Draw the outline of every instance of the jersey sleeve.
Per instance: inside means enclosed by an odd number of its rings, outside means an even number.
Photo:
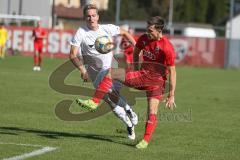
[[[141,35],[137,41],[135,46],[139,49],[140,49],[140,50],[144,48],[145,44],[144,38],[145,40],[144,35],[142,35],[142,37]]]
[[[70,42],[70,46],[71,45],[75,46],[80,47],[82,40],[81,36],[82,38],[83,34],[82,36],[83,33],[81,33],[81,29],[79,29],[72,38]]]
[[[47,30],[45,29],[43,29],[43,34],[42,32],[43,36],[47,36]]]
[[[115,36],[120,34],[120,27],[112,24],[108,24],[107,27],[108,32],[111,36]]]
[[[172,44],[170,44],[172,43],[168,41],[167,50],[166,61],[166,65],[169,66],[174,66],[175,64],[175,58],[176,56],[174,48]]]

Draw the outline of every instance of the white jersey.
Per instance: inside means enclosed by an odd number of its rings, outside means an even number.
[[[71,45],[79,47],[79,53],[83,58],[84,64],[87,65],[88,71],[91,75],[95,70],[95,73],[100,71],[100,70],[112,68],[111,67],[113,59],[113,53],[111,52],[107,54],[100,54],[95,48],[94,44],[97,37],[106,35],[112,37],[120,34],[120,29],[118,26],[110,24],[106,24],[108,25],[99,25],[99,26],[98,30],[94,31],[95,30],[91,30],[87,27],[80,27],[72,39],[70,43]]]

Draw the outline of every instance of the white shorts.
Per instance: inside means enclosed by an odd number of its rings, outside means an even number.
[[[96,71],[92,69],[88,69],[88,73],[92,82],[94,87],[97,88],[99,84],[107,74],[109,70],[110,69],[103,69],[99,71]],[[118,81],[114,80],[113,79],[113,83],[112,90],[119,91],[121,88],[122,87],[122,83]]]

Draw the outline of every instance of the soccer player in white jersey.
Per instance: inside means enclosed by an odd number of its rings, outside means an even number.
[[[112,63],[113,55],[111,52],[107,54],[100,54],[95,48],[94,44],[97,37],[105,35],[113,37],[119,35],[123,35],[128,38],[130,42],[134,45],[136,43],[133,37],[126,31],[121,29],[117,26],[111,24],[103,25],[98,24],[99,16],[97,7],[93,4],[89,4],[84,7],[83,13],[86,23],[86,27],[80,27],[74,36],[70,43],[71,45],[70,53],[69,57],[72,62],[77,68],[81,74],[81,78],[86,81],[90,78],[93,83],[94,87],[97,87],[100,82],[101,82],[103,77],[108,73],[108,69],[112,67]],[[105,96],[104,100],[112,107],[114,113],[118,117],[127,125],[128,137],[130,139],[135,139],[134,125],[136,125],[138,121],[138,117],[133,111],[131,107],[126,103],[122,97],[118,98],[110,95],[115,93],[110,93],[109,95]],[[116,91],[120,87],[116,81],[112,89]]]

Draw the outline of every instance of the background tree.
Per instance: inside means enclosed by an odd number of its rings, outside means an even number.
[[[174,15],[173,17],[175,22],[191,22],[204,23],[206,22],[206,18],[208,5],[208,0],[175,0],[174,3]]]
[[[215,0],[209,0],[207,16],[206,17],[206,22],[211,24],[216,25],[220,23],[226,19],[227,17],[228,19],[230,3],[229,0],[218,0],[219,4],[218,2],[217,4]]]
[[[187,23],[206,23],[210,24],[217,25],[222,22],[228,17],[229,13],[229,0],[217,0],[219,1],[213,0],[173,0],[174,7],[173,20],[174,22]],[[170,0],[121,0],[120,16],[120,20],[141,20],[145,21],[147,17],[159,15],[163,17],[168,21],[169,8],[169,4]],[[102,21],[114,21],[116,12],[116,0],[109,0],[109,9],[106,11],[101,11],[100,13]],[[235,0],[238,1],[240,0]]]
[[[115,19],[116,10],[115,12],[116,9],[116,0],[109,0],[108,6],[108,10],[106,11],[99,11],[100,19],[100,21],[114,21]]]
[[[148,16],[148,17],[152,16],[156,16],[157,15],[161,16],[166,19],[167,17],[168,19],[169,3],[171,1],[167,0],[142,0],[140,1],[139,2],[140,6],[146,7],[145,8],[146,12],[147,10]]]
[[[146,19],[149,15],[146,11],[146,9],[136,0],[121,0],[120,16],[120,20],[146,20]],[[100,11],[99,13],[101,17],[102,20],[107,21],[113,21],[115,20],[116,8],[116,0],[110,0],[109,3],[109,9],[106,11]]]

